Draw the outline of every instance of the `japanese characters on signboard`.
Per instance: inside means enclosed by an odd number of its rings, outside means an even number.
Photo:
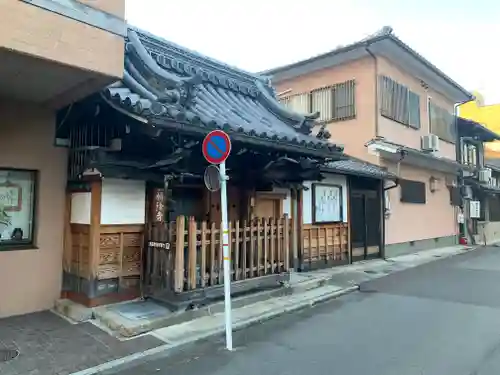
[[[154,221],[159,222],[164,222],[165,214],[165,196],[164,189],[159,188],[154,190],[154,198],[153,202],[154,206],[153,207],[154,211],[153,213],[154,217]]]

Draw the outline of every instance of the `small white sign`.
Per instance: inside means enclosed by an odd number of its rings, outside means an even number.
[[[480,218],[481,214],[480,213],[480,201],[472,201],[471,199],[470,204],[470,217],[473,218]]]

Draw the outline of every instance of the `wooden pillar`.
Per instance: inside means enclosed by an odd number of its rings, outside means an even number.
[[[351,199],[351,179],[348,175],[346,181],[347,191],[346,195],[347,213],[347,251],[348,263],[350,264],[352,263],[351,256],[352,252],[351,241],[351,209],[350,205]]]
[[[72,243],[71,220],[71,209],[72,195],[71,191],[66,191],[65,209],[64,226],[64,237],[63,244],[64,242],[63,257],[63,271],[70,273],[72,264]]]
[[[89,280],[92,284],[98,277],[98,271],[100,260],[100,235],[101,213],[102,183],[101,179],[95,179],[90,182],[91,198],[90,220],[89,237]]]
[[[298,233],[297,240],[298,238],[297,251],[297,264],[298,262],[297,270],[300,270],[302,268],[303,260],[303,247],[304,241],[303,234],[304,230],[303,217],[303,190],[297,190],[297,227]]]
[[[292,257],[292,267],[294,271],[297,271],[299,267],[298,246],[299,240],[299,229],[298,222],[299,224],[298,215],[298,190],[292,187],[291,192],[291,207],[292,223],[291,221],[292,227],[292,236],[291,241],[292,249],[291,253]]]
[[[184,259],[185,237],[185,217],[181,215],[177,217],[176,222],[176,236],[175,259],[175,280],[174,284],[175,292],[182,292],[184,289]]]

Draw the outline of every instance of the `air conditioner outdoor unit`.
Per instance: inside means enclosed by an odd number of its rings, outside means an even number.
[[[433,134],[429,134],[429,135],[422,136],[421,143],[421,148],[423,151],[427,151],[434,152],[439,151],[439,140],[438,136]]]
[[[483,168],[479,170],[478,177],[479,181],[483,183],[489,183],[492,175],[492,170],[489,168]]]

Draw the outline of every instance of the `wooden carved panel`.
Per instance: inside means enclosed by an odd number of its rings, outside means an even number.
[[[139,247],[126,247],[128,248],[124,248],[123,255],[123,262],[128,262],[141,261],[141,248]]]
[[[120,246],[120,235],[118,234],[106,234],[100,236],[100,247],[101,249],[106,248],[116,248]]]
[[[144,226],[140,225],[106,225],[100,227],[100,236],[99,265],[97,275],[98,279],[120,278],[121,285],[124,277],[133,276],[140,276],[142,265],[142,257],[143,235]]]
[[[142,234],[140,233],[125,233],[123,236],[123,245],[124,247],[128,247],[141,246],[142,244]]]
[[[104,248],[106,249],[101,249],[99,255],[100,255],[99,264],[106,264],[117,263],[119,260],[119,251],[116,249],[108,249]]]
[[[129,263],[124,263],[123,266],[122,272],[122,276],[126,276],[139,275],[141,271],[141,262],[131,262]]]

